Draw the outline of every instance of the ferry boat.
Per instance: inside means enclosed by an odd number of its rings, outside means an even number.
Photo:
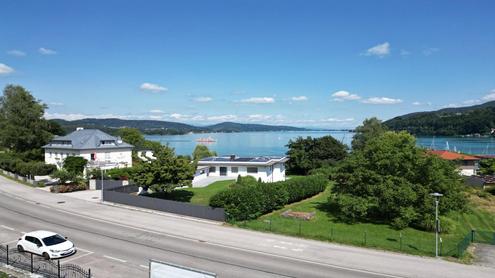
[[[213,138],[209,136],[210,137],[200,138],[196,139],[196,142],[205,143],[210,143],[215,142],[217,141]]]

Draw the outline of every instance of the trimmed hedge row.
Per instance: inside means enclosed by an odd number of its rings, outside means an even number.
[[[27,162],[8,154],[0,154],[0,168],[7,171],[15,173],[22,176],[35,176],[35,175],[39,176],[48,175],[52,173],[57,169],[55,165],[46,164],[41,161],[29,161]]]
[[[295,177],[282,182],[270,183],[264,183],[258,182],[254,184],[239,183],[233,186],[229,189],[218,193],[211,198],[210,202],[210,206],[215,207],[224,207],[228,221],[239,221],[253,219],[257,218],[262,215],[278,209],[285,205],[305,199],[324,191],[329,182],[327,178],[318,174],[313,176]]]

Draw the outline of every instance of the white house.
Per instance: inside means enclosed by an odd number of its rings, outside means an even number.
[[[64,159],[70,156],[79,156],[85,158],[88,162],[89,167],[103,167],[107,169],[128,167],[132,167],[132,152],[133,146],[127,143],[122,141],[120,137],[112,136],[97,129],[89,129],[77,128],[77,130],[65,136],[57,136],[48,144],[42,147],[45,149],[45,163],[57,165],[58,169],[62,167]]]
[[[244,176],[252,176],[257,179],[260,179],[264,182],[270,182],[285,181],[285,163],[290,159],[287,157],[280,157],[268,156],[243,158],[232,155],[227,157],[210,157],[202,159],[198,161],[198,167],[193,182],[202,179],[209,177],[231,177],[235,180],[239,175]]]

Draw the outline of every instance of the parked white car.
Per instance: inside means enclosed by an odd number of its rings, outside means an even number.
[[[23,252],[30,252],[42,256],[46,259],[62,258],[63,257],[69,256],[75,253],[76,249],[73,243],[66,238],[56,233],[52,232],[39,230],[24,234],[18,241],[17,246],[18,251]]]

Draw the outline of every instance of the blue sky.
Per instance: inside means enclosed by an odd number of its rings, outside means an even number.
[[[495,99],[495,1],[269,1],[24,1],[2,1],[0,32],[0,87],[10,84],[21,84],[48,105],[46,118],[116,117],[130,119],[155,119],[185,122],[199,125],[227,121],[337,128],[357,126],[364,118],[375,116],[385,120],[404,113],[479,103]]]

